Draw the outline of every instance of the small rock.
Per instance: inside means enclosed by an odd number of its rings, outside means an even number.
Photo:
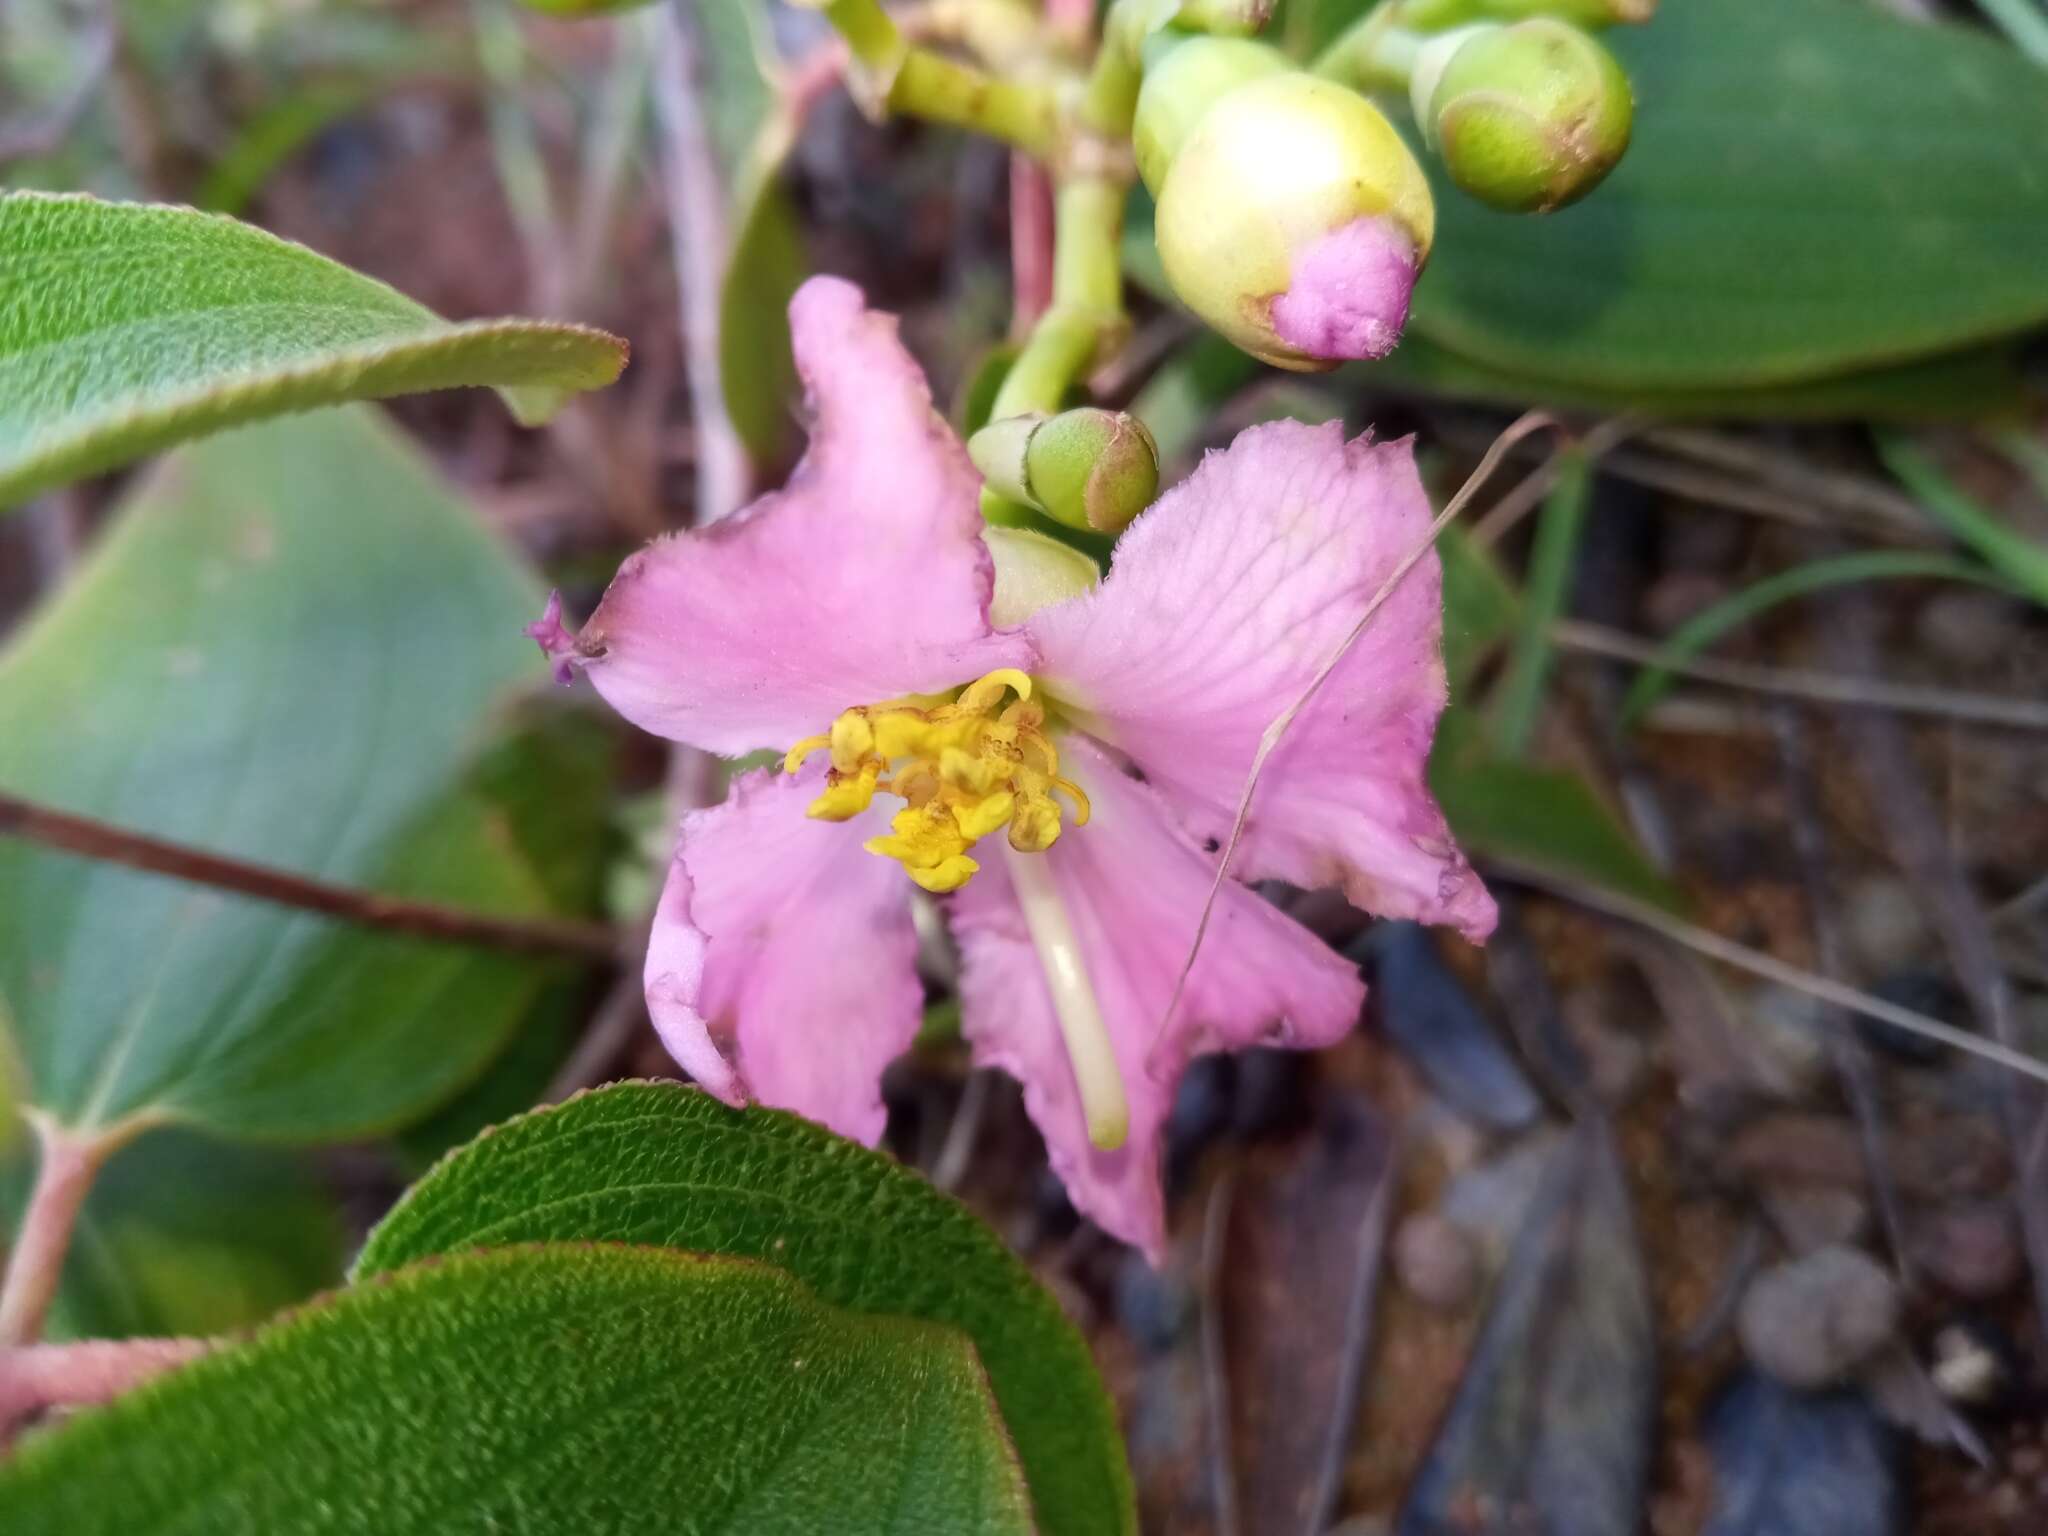
[[[2019,1373],[2017,1353],[2010,1340],[1987,1321],[1962,1319],[1944,1325],[1933,1335],[1930,1374],[1938,1390],[1951,1401],[1975,1410],[1993,1409],[2009,1398]]]
[[[1964,668],[1979,669],[2008,654],[2022,625],[2012,600],[1987,592],[1958,589],[1943,591],[1929,598],[1919,609],[1914,631],[1922,647],[1934,656]]]
[[[1870,1214],[1866,1200],[1851,1190],[1837,1187],[1792,1185],[1765,1190],[1762,1196],[1765,1210],[1789,1247],[1800,1255],[1830,1246],[1855,1243],[1863,1234]]]
[[[1815,1389],[1842,1382],[1892,1338],[1899,1320],[1900,1298],[1892,1277],[1868,1255],[1838,1244],[1763,1271],[1751,1284],[1741,1303],[1737,1329],[1748,1357],[1761,1371],[1794,1388]]]
[[[2015,1219],[2008,1208],[1993,1202],[1975,1202],[1937,1210],[1915,1226],[1912,1243],[1915,1261],[1935,1282],[1959,1298],[1976,1301],[1990,1300],[2006,1293],[2021,1277],[2024,1261]]]
[[[1595,1095],[1604,1103],[1615,1108],[1626,1103],[1643,1080],[1649,1062],[1648,1050],[1640,1035],[1626,1031],[1615,1024],[1615,993],[1610,987],[1590,986],[1575,988],[1562,999],[1561,1010],[1566,1028],[1582,1055]]]
[[[1923,956],[1930,935],[1915,892],[1903,879],[1887,875],[1859,880],[1849,895],[1844,916],[1846,935],[1854,958],[1869,974],[1885,975]]]
[[[1743,1020],[1747,1033],[1783,1082],[1788,1096],[1796,1096],[1813,1086],[1831,1070],[1826,1053],[1824,1005],[1807,993],[1779,985],[1764,985],[1751,994],[1749,1009]]]
[[[1751,1180],[1789,1179],[1861,1189],[1865,1182],[1863,1154],[1855,1126],[1845,1118],[1814,1113],[1789,1112],[1760,1116],[1737,1132],[1726,1150],[1725,1165],[1735,1175]]]
[[[1471,1302],[1479,1283],[1479,1258],[1474,1240],[1447,1219],[1433,1212],[1419,1212],[1402,1221],[1395,1235],[1393,1254],[1396,1273],[1404,1287],[1426,1304],[1441,1311],[1458,1311]]]

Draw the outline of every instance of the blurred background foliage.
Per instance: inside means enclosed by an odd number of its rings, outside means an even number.
[[[1119,1403],[1147,1520],[1175,1530],[1245,1529],[1238,1503],[1278,1486],[1409,1534],[1443,1529],[1471,1489],[1582,1534],[1776,1530],[1800,1482],[1844,1481],[1840,1529],[2031,1533],[2048,1512],[2040,1343],[2048,1245],[2040,1095],[1737,973],[1593,912],[1694,924],[1956,1025],[2048,1052],[2048,718],[2048,481],[2041,332],[2048,323],[2048,27],[2030,0],[1665,0],[1651,24],[1606,33],[1637,89],[1636,142],[1595,197],[1541,220],[1494,214],[1439,185],[1440,238],[1399,351],[1322,377],[1279,376],[1194,326],[1163,285],[1141,193],[1124,240],[1135,332],[1092,390],[1147,421],[1174,476],[1245,424],[1284,415],[1415,434],[1434,491],[1447,497],[1514,411],[1553,409],[1571,430],[1445,538],[1448,715],[1432,779],[1463,843],[1511,899],[1489,957],[1372,937],[1310,900],[1286,899],[1375,974],[1381,1032],[1309,1063],[1256,1056],[1196,1073],[1175,1120],[1175,1262],[1162,1275],[1076,1230],[1007,1086],[966,1080],[939,967],[928,1037],[890,1085],[893,1150],[962,1189],[1081,1321]],[[391,285],[449,321],[523,313],[602,326],[632,341],[633,369],[530,434],[476,390],[255,426],[32,501],[0,525],[0,788],[310,875],[507,914],[638,925],[665,846],[675,764],[550,687],[521,630],[553,583],[583,612],[626,551],[711,507],[715,391],[757,486],[776,483],[802,446],[782,305],[809,271],[848,273],[890,310],[970,427],[1011,356],[1011,170],[1001,149],[916,125],[870,123],[819,68],[822,24],[797,8],[722,0],[578,22],[480,0],[10,0],[0,31],[0,172],[7,184],[229,211]],[[147,1122],[95,1189],[53,1321],[61,1335],[214,1334],[326,1288],[404,1182],[481,1127],[581,1085],[667,1066],[638,1011],[635,968],[469,951],[347,928],[0,841],[0,980],[18,1092],[74,1127]],[[1783,1341],[1735,1321],[1760,1270],[1845,1245],[1886,1257],[1903,1314],[1812,1399],[1784,1391]],[[1283,0],[1270,34],[1307,59],[1360,16],[1359,0]],[[1311,1462],[1270,1430],[1311,1361],[1350,1361],[1301,1406]],[[1328,1305],[1295,1320],[1218,1255]],[[690,201],[691,134],[709,148],[713,199]],[[15,1138],[5,1193],[17,1199],[31,1154]],[[1956,1386],[1949,1360],[1978,1361],[1991,1387]],[[1585,1442],[1525,1432],[1527,1405]]]

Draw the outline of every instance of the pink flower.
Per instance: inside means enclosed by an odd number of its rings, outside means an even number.
[[[705,530],[661,541],[627,560],[580,637],[536,626],[551,657],[579,665],[619,712],[653,732],[723,754],[786,750],[786,768],[742,775],[723,805],[687,816],[656,919],[645,975],[652,1018],[676,1060],[717,1097],[787,1106],[870,1143],[884,1129],[879,1074],[914,1038],[923,1009],[911,905],[919,885],[939,895],[962,949],[963,1030],[978,1058],[1018,1077],[1056,1168],[1081,1210],[1157,1259],[1165,1243],[1158,1139],[1179,1075],[1193,1054],[1259,1044],[1322,1046],[1354,1025],[1363,995],[1355,969],[1244,885],[1227,881],[1179,1007],[1165,1018],[1258,738],[1334,650],[1397,561],[1426,531],[1430,514],[1406,444],[1346,443],[1339,428],[1282,423],[1249,430],[1131,525],[1102,584],[1002,630],[990,622],[994,575],[977,506],[978,479],[886,317],[868,312],[851,285],[818,278],[792,302],[792,334],[816,420],[809,454],[786,489]],[[1431,558],[1403,582],[1270,759],[1232,875],[1336,885],[1368,910],[1489,933],[1495,911],[1423,786],[1423,765],[1446,693],[1439,656],[1440,578]]]

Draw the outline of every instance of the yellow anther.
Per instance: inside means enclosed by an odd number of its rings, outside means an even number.
[[[1034,685],[1029,675],[1015,668],[1002,668],[988,673],[962,691],[956,707],[966,713],[982,714],[991,709],[1000,699],[1005,690],[1015,691],[1020,700],[1029,699]]]
[[[876,743],[876,732],[862,710],[847,710],[834,720],[829,736],[833,768],[842,775],[856,773],[873,753]]]
[[[923,713],[901,710],[888,710],[875,717],[871,747],[876,755],[885,761],[893,761],[899,757],[927,755],[925,745],[934,727]]]
[[[975,801],[957,802],[951,808],[955,822],[961,834],[971,843],[994,832],[1008,822],[1013,812],[1015,798],[1009,791],[998,791]]]
[[[924,869],[910,868],[906,870],[912,880],[922,888],[935,894],[945,894],[960,888],[981,866],[973,859],[963,854],[950,857],[936,866]]]
[[[827,735],[814,735],[803,739],[790,748],[783,760],[784,773],[795,774],[807,758],[816,751],[829,745],[831,738]]]
[[[848,820],[866,810],[872,801],[877,789],[878,768],[871,764],[852,774],[830,773],[825,787],[808,808],[807,814],[812,818],[833,821]]]
[[[808,811],[815,818],[845,822],[867,810],[879,791],[899,796],[906,804],[891,820],[892,833],[866,840],[866,850],[899,861],[916,884],[934,893],[957,889],[979,868],[967,849],[1005,826],[1013,849],[1040,853],[1060,836],[1063,808],[1052,796],[1057,789],[1075,803],[1077,826],[1088,820],[1088,802],[1078,788],[1057,776],[1059,754],[1045,731],[1046,707],[1031,697],[1034,685],[1028,674],[1009,667],[988,673],[951,698],[915,696],[847,709],[834,720],[828,733],[799,741],[784,757],[785,771],[796,772],[811,754],[829,746],[833,769]]]
[[[1057,840],[1061,829],[1058,805],[1048,796],[1039,794],[1019,797],[1014,807],[1009,828],[1009,843],[1017,851],[1030,853],[1043,852]]]

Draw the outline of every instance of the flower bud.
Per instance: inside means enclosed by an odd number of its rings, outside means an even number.
[[[1626,75],[1612,55],[1585,32],[1546,16],[1504,27],[1484,26],[1445,35],[1426,46],[1414,76],[1416,107],[1454,182],[1476,199],[1508,212],[1548,212],[1577,200],[1599,183],[1619,160],[1629,142],[1634,104]]]
[[[1342,360],[1385,356],[1397,342],[1406,319],[1409,297],[1434,235],[1434,208],[1422,170],[1385,116],[1362,95],[1330,81],[1290,71],[1264,74],[1220,91],[1171,144],[1157,191],[1156,241],[1166,274],[1179,297],[1211,326],[1247,352],[1277,366],[1301,370],[1325,369]]]
[[[989,619],[997,628],[1016,628],[1039,610],[1081,595],[1099,583],[1100,570],[1090,557],[1048,535],[1031,530],[990,525],[981,534],[993,560],[994,584]]]
[[[1284,54],[1266,45],[1238,39],[1208,38],[1180,42],[1147,65],[1131,135],[1140,176],[1152,196],[1159,197],[1170,161],[1202,115],[1223,94],[1253,80],[1290,71],[1293,66]]]
[[[1158,488],[1158,453],[1150,433],[1134,415],[1095,408],[1078,408],[1050,416],[1018,416],[993,421],[970,439],[969,452],[990,488],[1073,527],[1114,535],[1152,502]]]

